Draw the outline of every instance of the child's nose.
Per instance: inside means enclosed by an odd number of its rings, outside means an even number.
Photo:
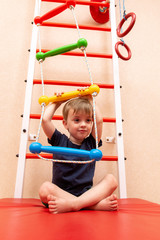
[[[81,121],[81,126],[86,126],[86,122],[85,121]]]

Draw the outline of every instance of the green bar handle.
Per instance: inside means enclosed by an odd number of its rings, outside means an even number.
[[[39,52],[36,54],[36,58],[39,62],[41,60],[44,61],[45,59],[45,58],[57,55],[62,54],[69,51],[73,50],[77,48],[87,47],[88,44],[86,39],[82,38],[80,38],[77,42],[77,43],[66,45],[59,48],[54,49],[50,51],[43,53],[44,52]]]

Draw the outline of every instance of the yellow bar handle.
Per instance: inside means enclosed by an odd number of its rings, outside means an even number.
[[[45,105],[47,105],[51,102],[55,102],[69,100],[69,99],[81,96],[89,95],[94,94],[98,95],[96,94],[98,94],[100,90],[99,86],[98,86],[94,84],[89,87],[81,90],[77,90],[63,93],[61,96],[57,96],[55,95],[51,97],[43,96],[42,95],[39,99],[39,104],[45,103]]]

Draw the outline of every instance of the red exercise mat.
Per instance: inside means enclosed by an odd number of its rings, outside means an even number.
[[[160,205],[156,204],[140,199],[123,199],[119,200],[119,210],[114,212],[104,211],[88,211],[86,210],[77,212],[65,213],[55,215],[48,212],[48,209],[44,208],[39,199],[0,199],[0,239],[5,240],[104,240],[108,239],[115,240],[160,240]]]

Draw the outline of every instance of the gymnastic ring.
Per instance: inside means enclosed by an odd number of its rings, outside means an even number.
[[[119,57],[124,60],[126,61],[130,59],[132,54],[131,55],[131,50],[130,49],[126,44],[121,41],[118,41],[115,45],[115,50],[118,56]],[[120,44],[121,45],[125,47],[128,53],[128,56],[126,57],[124,57],[120,52],[118,48]]]
[[[97,23],[102,24],[103,24],[109,21],[109,8],[110,4],[108,2],[108,7],[104,8],[100,6],[94,6],[90,5],[90,13],[92,17]],[[92,2],[100,2],[105,3],[105,1],[103,0],[89,0]]]
[[[136,19],[136,14],[132,12],[130,13],[129,13],[126,15],[125,16],[120,22],[117,29],[117,36],[119,37],[123,37],[129,33],[133,27],[135,23]],[[124,23],[129,17],[132,17],[131,23],[130,24],[126,30],[122,33],[121,34],[121,29]]]

